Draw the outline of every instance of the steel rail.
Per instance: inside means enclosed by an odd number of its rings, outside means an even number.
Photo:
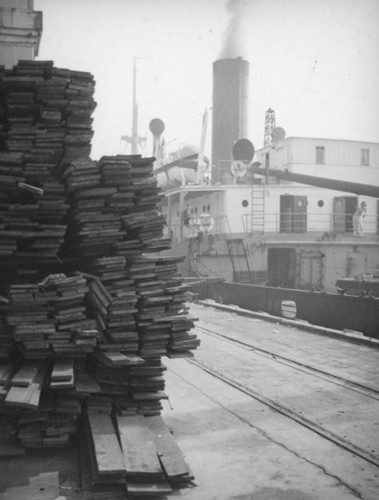
[[[379,391],[361,384],[320,369],[283,356],[274,352],[263,349],[255,345],[238,340],[221,333],[196,325],[194,329],[205,334],[219,338],[237,345],[242,349],[250,351],[255,354],[263,356],[273,361],[302,371],[306,373],[323,379],[352,391],[356,392],[372,399],[379,400]]]
[[[379,461],[375,456],[332,432],[325,429],[315,422],[304,417],[275,401],[230,378],[219,371],[199,361],[195,358],[184,358],[188,363],[192,364],[207,373],[256,400],[312,431],[331,442],[379,468]]]

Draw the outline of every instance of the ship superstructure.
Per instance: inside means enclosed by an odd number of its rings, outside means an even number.
[[[264,147],[257,149],[251,162],[236,162],[232,155],[233,144],[245,137],[247,124],[246,106],[249,68],[247,61],[239,58],[216,61],[213,66],[212,157],[206,178],[195,174],[198,168],[196,153],[160,167],[156,172],[165,195],[162,210],[167,218],[167,231],[174,244],[172,251],[188,256],[182,268],[183,274],[217,277],[232,281],[332,292],[336,291],[336,281],[344,277],[375,276],[379,271],[378,201],[379,195],[379,143],[347,140],[299,137],[286,137],[283,128],[273,128],[272,138]],[[361,233],[358,237],[354,231],[354,212],[362,202],[366,204]]]

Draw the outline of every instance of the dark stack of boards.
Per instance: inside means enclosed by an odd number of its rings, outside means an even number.
[[[91,472],[93,495],[99,499],[115,489],[131,495],[161,495],[188,484],[193,478],[181,452],[160,416],[162,400],[166,399],[163,357],[189,357],[200,342],[191,332],[194,319],[189,317],[186,303],[188,290],[177,271],[177,264],[183,257],[158,256],[160,251],[170,248],[170,240],[163,237],[165,219],[159,211],[160,192],[153,174],[154,158],[121,155],[102,157],[98,162],[90,159],[95,83],[91,73],[55,68],[52,61],[21,61],[11,70],[2,70],[0,78],[0,322],[0,456],[24,453],[26,449],[68,446],[79,427],[83,468]]]
[[[55,68],[52,61],[21,61],[11,70],[5,71],[0,82],[1,89],[0,106],[1,111],[0,160],[0,269],[3,275],[9,275],[9,281],[23,283],[37,280],[59,269],[59,253],[66,231],[65,218],[68,208],[65,186],[56,174],[60,164],[90,153],[90,144],[93,132],[91,115],[96,105],[93,99],[94,83],[92,75],[88,73]]]

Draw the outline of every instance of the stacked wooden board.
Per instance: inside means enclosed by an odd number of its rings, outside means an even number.
[[[23,448],[67,446],[76,430],[76,421],[83,417],[87,447],[94,467],[95,480],[108,485],[121,484],[131,493],[143,495],[167,492],[177,484],[186,485],[192,477],[186,464],[178,475],[169,472],[169,457],[165,460],[146,419],[159,418],[165,393],[163,356],[191,356],[199,341],[190,332],[193,322],[185,305],[187,290],[177,272],[177,258],[157,257],[156,252],[170,248],[170,240],[163,237],[164,218],[158,209],[160,194],[153,173],[154,158],[121,155],[102,157],[98,162],[91,160],[92,113],[95,108],[93,76],[89,73],[56,68],[51,61],[21,61],[14,69],[3,71],[0,76],[0,268],[4,278],[0,286],[0,424],[5,430],[0,439],[0,453],[20,453]],[[98,465],[104,457],[103,443],[108,439],[98,438],[105,433],[114,447],[117,442],[123,459],[114,470],[103,471]],[[147,457],[152,469],[144,468]]]
[[[15,284],[9,286],[9,302],[7,314],[7,322],[13,333],[13,339],[17,343],[19,351],[25,359],[66,355],[73,356],[84,356],[96,347],[99,332],[95,320],[88,319],[84,302],[88,289],[86,280],[81,276],[68,277],[62,274],[50,276],[39,284]]]
[[[93,99],[95,81],[90,73],[55,68],[52,61],[20,61],[14,68],[3,73],[0,80],[1,149],[0,154],[0,268],[4,275],[9,274],[11,281],[28,282],[28,278],[35,281],[59,267],[58,258],[66,230],[65,218],[68,208],[65,187],[58,177],[57,170],[62,161],[67,161],[90,152],[90,142],[93,134],[91,115],[96,105]]]
[[[90,449],[84,444],[82,453],[97,483],[97,494],[95,498],[107,498],[112,490],[112,485],[116,485],[120,488],[125,487],[128,494],[135,496],[150,497],[155,495],[159,496],[170,493],[174,487],[182,487],[191,483],[193,476],[183,457],[182,453],[161,417],[121,416],[112,417],[108,412],[103,413],[88,411],[84,423],[84,433],[91,438],[91,445]]]
[[[81,400],[83,396],[80,390],[76,391],[74,380],[74,364],[72,359],[57,359],[53,361],[25,360],[17,358],[5,363],[0,362],[0,373],[6,374],[2,378],[3,395],[0,401],[0,418],[7,422],[6,432],[2,434],[2,440],[0,440],[0,455],[10,455],[20,453],[26,448],[43,448],[68,446],[71,436],[76,434],[77,429],[76,425],[77,419],[81,413]]]

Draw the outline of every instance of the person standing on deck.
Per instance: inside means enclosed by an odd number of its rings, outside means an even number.
[[[353,216],[353,235],[355,236],[362,237],[363,235],[363,221],[366,214],[367,203],[363,201],[359,206],[357,206],[356,210]]]

